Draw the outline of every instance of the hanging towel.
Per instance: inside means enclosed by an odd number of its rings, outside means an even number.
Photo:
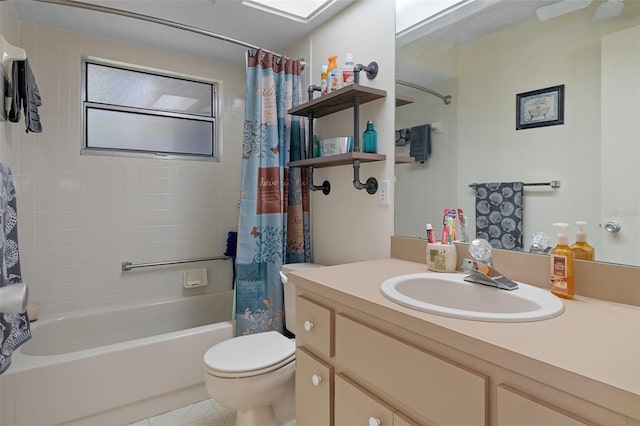
[[[522,249],[523,245],[522,233],[523,229],[523,182],[508,182],[506,183],[487,183],[475,184],[476,198],[476,237],[488,240],[493,248],[516,249]]]
[[[17,212],[15,188],[10,169],[0,163],[0,262],[2,269],[0,276],[0,288],[21,282],[21,275],[18,246],[17,225]],[[11,355],[19,346],[31,338],[29,323],[26,313],[14,314],[0,313],[0,375],[11,365]]]
[[[431,153],[431,127],[428,123],[424,125],[417,126],[410,128],[410,156],[414,158],[416,162],[422,162],[426,161]]]
[[[28,59],[23,61],[13,61],[12,68],[13,94],[11,101],[11,107],[8,118],[12,122],[18,122],[20,119],[20,111],[22,105],[24,109],[26,132],[42,133],[42,126],[37,108],[42,105],[41,96],[34,75],[30,67]]]

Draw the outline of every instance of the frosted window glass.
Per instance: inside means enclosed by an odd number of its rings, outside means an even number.
[[[180,118],[148,115],[135,113],[88,108],[86,118],[87,148],[96,148],[141,151],[159,153],[199,155],[213,156],[213,142],[214,123],[209,121],[202,121]]]
[[[219,160],[216,135],[217,97],[217,84],[157,73],[107,64],[86,59],[82,61],[84,66],[83,81],[83,109],[84,141],[83,152],[88,153],[136,156],[153,154],[167,154],[171,158]]]
[[[87,101],[112,105],[200,115],[211,117],[212,113],[213,84],[186,80],[174,77],[163,76],[91,63],[87,63],[87,84],[86,91]]]

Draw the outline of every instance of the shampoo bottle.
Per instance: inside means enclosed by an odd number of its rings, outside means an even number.
[[[328,58],[329,61],[327,69],[328,83],[328,91],[332,92],[339,89],[341,86],[341,74],[337,64],[337,56],[334,55]]]
[[[559,227],[560,231],[557,235],[558,241],[557,245],[550,251],[550,276],[551,292],[560,298],[572,299],[575,293],[574,274],[573,265],[574,267],[574,253],[568,245],[568,240],[567,229],[569,225],[566,223],[554,223],[553,225]]]
[[[595,260],[595,249],[590,245],[586,242],[587,235],[583,227],[588,223],[583,221],[577,221],[576,224],[578,227],[576,234],[576,243],[570,247],[574,253],[576,259],[589,260]]]

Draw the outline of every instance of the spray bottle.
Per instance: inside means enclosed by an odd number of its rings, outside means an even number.
[[[328,80],[328,92],[332,92],[338,90],[341,86],[341,73],[338,67],[337,62],[337,55],[328,57],[328,61],[329,61],[327,70]]]
[[[568,240],[567,229],[569,225],[566,223],[555,223],[552,225],[561,229],[557,235],[558,243],[550,252],[550,276],[551,292],[560,298],[572,299],[575,293],[574,272],[574,253],[568,245]]]
[[[595,260],[595,249],[590,245],[586,242],[587,235],[583,228],[587,225],[587,222],[581,221],[577,221],[576,224],[578,226],[578,230],[576,233],[576,242],[570,248],[574,253],[576,259],[589,260]]]
[[[321,74],[321,94],[325,96],[328,92],[328,73],[327,68],[328,70],[328,65],[322,65]]]

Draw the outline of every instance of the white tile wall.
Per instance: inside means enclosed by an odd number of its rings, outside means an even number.
[[[26,50],[43,98],[40,114],[44,129],[43,134],[24,134],[24,123],[2,123],[0,158],[11,165],[17,185],[19,220],[19,239],[23,280],[29,284],[32,298],[40,300],[42,316],[130,303],[151,301],[231,288],[232,267],[228,260],[121,272],[120,263],[124,260],[137,262],[221,255],[225,250],[227,232],[237,230],[243,112],[242,103],[245,88],[244,70],[211,61],[24,23],[17,23],[19,38],[14,41]],[[80,63],[82,55],[98,57],[221,81],[223,101],[222,140],[224,155],[222,163],[81,155]],[[181,289],[183,270],[207,266],[210,284],[206,289]],[[3,31],[14,23],[5,11],[5,3],[0,3]]]

